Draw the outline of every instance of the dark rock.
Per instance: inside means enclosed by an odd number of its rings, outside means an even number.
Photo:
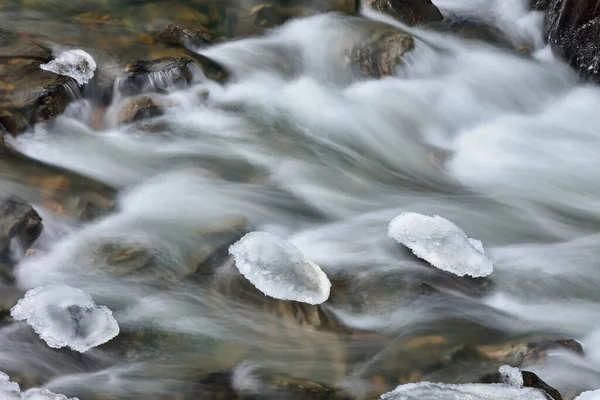
[[[215,34],[205,29],[194,29],[174,24],[167,24],[161,31],[156,34],[156,39],[168,44],[181,46],[186,48],[191,46],[196,47],[205,46],[211,44],[214,40]]]
[[[117,79],[117,88],[122,94],[130,96],[148,92],[167,92],[187,86],[195,80],[200,80],[203,74],[206,78],[220,82],[226,81],[229,73],[216,62],[200,54],[192,53],[191,58],[185,57],[178,58],[168,57],[155,60],[140,60],[131,62],[126,66],[124,76]]]
[[[530,9],[535,10],[541,11],[546,10],[549,6],[549,4],[550,0],[530,0]]]
[[[431,0],[367,0],[368,6],[378,11],[391,16],[403,23],[410,26],[443,20],[443,16],[437,7],[433,4]]]
[[[385,30],[371,35],[367,40],[359,45],[352,48],[349,52],[347,56],[354,79],[375,78],[379,78],[395,75],[395,68],[402,64],[405,53],[413,50],[415,45],[413,37],[400,31],[392,30]]]
[[[42,219],[36,211],[29,205],[16,198],[8,198],[0,202],[0,254],[4,255],[8,252],[11,239],[16,238],[20,243],[22,247],[26,249],[30,247],[40,235],[43,228]]]
[[[585,79],[600,83],[600,0],[551,0],[548,9],[547,33],[549,42],[554,50]]]
[[[470,16],[452,16],[446,18],[442,21],[428,24],[429,28],[445,33],[451,34],[465,39],[481,41],[501,47],[506,48],[514,48],[513,44],[500,29],[490,24]]]
[[[338,12],[353,15],[357,14],[360,8],[360,0],[328,0],[306,1],[297,1],[292,0],[284,4],[282,2],[272,1],[266,2],[257,6],[250,10],[250,15],[254,17],[254,23],[255,31],[259,32],[265,29],[273,28],[282,24],[291,19],[304,17],[329,12]]]
[[[549,400],[563,400],[563,398],[559,392],[555,389],[546,383],[534,373],[529,371],[521,371],[523,379],[523,386],[537,389],[543,392]],[[480,382],[485,384],[504,383],[504,377],[498,372],[486,375],[481,378]]]
[[[119,124],[125,124],[132,123],[160,116],[164,114],[163,108],[149,97],[143,95],[142,97],[129,99],[119,112],[118,120]]]

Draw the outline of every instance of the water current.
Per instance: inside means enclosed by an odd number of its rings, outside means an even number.
[[[16,286],[22,291],[59,282],[78,288],[111,309],[122,331],[116,339],[83,353],[50,348],[22,321],[0,327],[0,369],[26,386],[40,386],[80,399],[218,398],[215,374],[227,374],[239,392],[284,399],[271,379],[274,375],[345,390],[355,398],[375,398],[405,381],[471,382],[507,363],[499,354],[529,342],[572,338],[583,345],[584,356],[556,348],[526,368],[566,395],[600,387],[600,178],[595,167],[600,167],[600,89],[582,83],[543,43],[543,13],[529,10],[525,0],[433,0],[443,14],[476,17],[501,29],[509,40],[530,49],[527,54],[418,27],[409,27],[370,10],[359,17],[331,13],[293,20],[269,32],[197,50],[226,67],[236,78],[224,86],[205,81],[154,96],[163,104],[170,104],[164,115],[140,124],[118,125],[118,99],[107,109],[101,131],[92,126],[94,107],[85,97],[70,105],[65,114],[7,141],[22,154],[79,173],[117,190],[115,211],[89,222],[79,222],[40,200],[32,204],[44,219],[44,230],[32,254],[14,249]],[[216,261],[208,255],[245,230],[267,231],[287,239],[324,270],[333,283],[330,300],[319,307],[320,318],[335,320],[336,328],[317,328],[285,318],[285,307],[258,307],[246,284],[231,276],[231,263],[225,255]],[[494,264],[494,273],[485,280],[458,279],[429,267],[387,236],[388,221],[405,211],[442,215],[482,242]],[[365,39],[368,25],[376,23],[411,34],[417,42],[393,77],[357,81],[342,66],[344,48]],[[0,172],[0,190],[31,200],[29,184],[5,167]],[[488,356],[458,359],[452,354],[475,347]],[[201,274],[189,266],[209,265]],[[433,291],[422,292],[422,281]]]

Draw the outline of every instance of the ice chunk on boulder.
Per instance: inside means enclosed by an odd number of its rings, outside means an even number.
[[[65,396],[60,394],[56,394],[46,389],[39,389],[30,389],[26,391],[21,394],[21,399],[24,400],[78,400],[78,398],[68,398]]]
[[[600,400],[600,390],[596,390],[594,391],[588,391],[584,392],[578,396],[575,400]]]
[[[448,400],[513,400],[517,399],[522,400],[547,400],[546,394],[534,388],[523,388],[502,384],[445,384],[425,382],[399,385],[394,391],[385,394],[381,396],[380,400],[421,400],[425,399]]]
[[[508,365],[504,365],[499,368],[500,373],[505,379],[507,385],[518,387],[522,387],[524,383],[523,376],[519,368],[513,367]]]
[[[93,78],[97,65],[91,55],[84,51],[79,49],[64,52],[48,63],[39,65],[41,69],[61,75],[68,76],[76,80],[79,85],[83,85]]]
[[[0,373],[0,399],[5,400],[16,400],[20,399],[20,388],[18,384],[14,382],[11,382],[9,376],[1,372]]]
[[[229,252],[233,255],[236,266],[242,275],[247,279],[258,289],[266,295],[277,299],[298,301],[310,304],[319,304],[324,302],[329,298],[331,284],[328,278],[318,265],[305,259],[301,251],[290,243],[275,235],[265,232],[250,232],[230,247]]]
[[[94,347],[109,341],[119,334],[119,327],[110,310],[106,307],[96,305],[91,296],[77,288],[65,285],[51,285],[53,286],[39,287],[28,291],[25,295],[11,310],[12,317],[16,320],[25,320],[48,345],[53,348],[69,347],[74,350],[82,353]]]
[[[493,271],[492,261],[485,255],[482,243],[475,239],[469,238],[460,228],[450,221],[437,215],[431,216],[408,212],[398,216],[391,221],[388,227],[388,235],[411,250],[418,257],[428,262],[436,268],[461,276],[484,277],[490,275]]]

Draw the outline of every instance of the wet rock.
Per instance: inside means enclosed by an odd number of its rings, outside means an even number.
[[[118,120],[119,124],[128,124],[152,118],[163,115],[164,112],[162,107],[153,101],[150,97],[142,96],[143,97],[128,99],[119,112]]]
[[[62,113],[70,102],[79,96],[80,92],[76,82],[71,78],[59,75],[40,69],[40,65],[51,60],[52,55],[49,50],[41,46],[29,45],[1,49],[7,56],[0,56],[0,128],[12,134],[18,134],[36,123],[51,120]]]
[[[185,87],[196,80],[200,80],[203,74],[206,78],[220,82],[226,81],[229,73],[217,63],[204,56],[197,54],[190,54],[194,59],[186,57],[177,58],[167,57],[154,60],[140,60],[131,62],[126,66],[124,75],[117,80],[117,88],[123,95],[130,96],[152,91],[162,93]]]
[[[530,0],[530,9],[540,11],[545,10],[548,8],[550,0]]]
[[[206,29],[194,29],[174,24],[168,24],[159,32],[155,35],[156,39],[164,42],[168,44],[181,46],[186,48],[191,46],[198,47],[209,45],[214,41],[215,34]]]
[[[367,4],[370,8],[391,16],[403,23],[410,26],[443,20],[443,16],[437,7],[433,4],[431,0],[367,0]]]
[[[523,379],[523,387],[535,388],[545,393],[549,400],[563,400],[563,398],[559,392],[545,382],[534,373],[529,371],[521,371]],[[504,383],[504,380],[500,373],[494,373],[492,374],[488,374],[481,378],[480,383],[492,384],[495,383]]]
[[[596,0],[550,0],[547,14],[547,30],[548,40],[555,52],[574,68],[584,79],[600,83],[600,2]]]
[[[466,39],[479,41],[509,49],[514,48],[513,44],[499,28],[485,22],[469,16],[453,16],[444,19],[443,21],[433,23],[428,25],[429,28],[445,33],[451,34]]]
[[[88,220],[104,214],[112,210],[115,205],[116,190],[104,184],[69,170],[51,165],[31,158],[2,143],[0,147],[0,180],[15,185],[20,197],[30,202],[38,203],[59,213],[66,213],[79,219]]]
[[[4,255],[8,252],[11,239],[16,238],[21,246],[26,249],[30,247],[40,235],[43,228],[42,219],[36,211],[29,205],[16,198],[9,198],[0,201],[0,254]]]
[[[583,347],[576,341],[571,339],[565,340],[561,339],[559,340],[546,340],[527,342],[512,342],[499,345],[479,346],[478,350],[488,359],[501,364],[506,364],[518,366],[536,364],[541,362],[546,358],[549,351],[560,349],[570,351],[576,354],[583,355]]]
[[[413,37],[400,31],[392,30],[385,30],[377,32],[372,35],[364,42],[359,45],[352,48],[348,53],[346,58],[355,79],[379,78],[395,75],[395,69],[403,63],[403,58],[406,53],[414,49],[415,44]]]
[[[279,2],[273,1],[267,2],[257,5],[251,9],[249,15],[254,17],[254,28],[258,31],[275,27],[281,25],[291,19],[305,17],[321,13],[334,12],[338,12],[353,15],[357,14],[360,8],[360,1],[354,0],[323,0],[314,2],[291,1],[284,5]]]

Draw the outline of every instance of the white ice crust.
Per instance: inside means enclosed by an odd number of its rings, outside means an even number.
[[[242,275],[247,279],[258,289],[266,295],[277,299],[298,301],[310,304],[321,304],[329,298],[331,284],[328,278],[318,265],[307,260],[299,249],[290,243],[275,235],[265,232],[251,232],[230,247],[229,252],[233,255],[236,266]]]
[[[511,386],[522,387],[524,383],[523,376],[519,368],[513,367],[508,365],[504,365],[499,368],[500,374],[504,377],[506,381],[505,383]]]
[[[40,65],[41,69],[61,75],[68,76],[76,80],[79,85],[83,85],[93,78],[97,66],[92,56],[82,50],[76,49],[64,52],[48,63]]]
[[[460,385],[423,382],[398,386],[394,391],[385,394],[381,396],[380,400],[422,400],[426,399],[445,400],[547,400],[546,396],[541,391],[531,388],[521,388],[503,384],[464,384]]]
[[[436,268],[461,276],[482,277],[490,275],[493,271],[493,263],[485,254],[482,242],[468,237],[460,228],[450,221],[437,215],[429,216],[411,212],[406,212],[393,219],[388,226],[388,236],[407,247],[418,257],[428,262]]]
[[[575,400],[600,400],[600,390],[595,390],[593,391],[588,391],[584,392],[578,396]]]
[[[77,398],[68,398],[64,395],[56,394],[46,389],[39,389],[37,388],[31,389],[21,392],[18,384],[10,381],[9,376],[0,371],[0,400],[80,400]]]
[[[107,342],[119,334],[119,327],[109,308],[95,304],[91,296],[79,289],[66,285],[51,285],[30,290],[11,310],[11,314],[14,320],[25,320],[43,340],[52,348],[69,347],[74,350],[82,353],[94,347]]]

